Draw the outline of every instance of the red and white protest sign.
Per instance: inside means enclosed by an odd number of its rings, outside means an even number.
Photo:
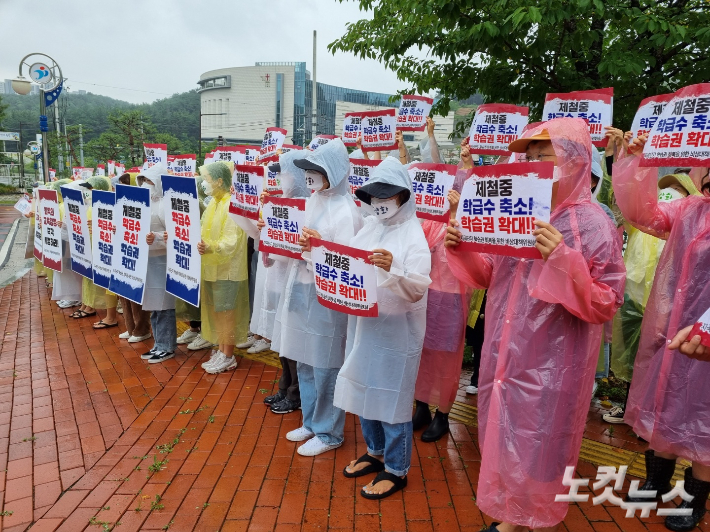
[[[691,340],[694,336],[699,335],[701,338],[701,344],[707,347],[710,347],[710,309],[708,309],[701,317],[696,324],[695,324],[688,337],[688,340]]]
[[[120,176],[125,173],[126,173],[125,166],[125,165],[117,163],[115,163],[115,175]]]
[[[283,146],[287,134],[287,130],[275,127],[268,127],[266,130],[262,143],[259,155],[259,161],[262,162],[274,160],[277,158],[276,152]]]
[[[183,177],[195,177],[196,167],[196,154],[180,154],[182,155],[169,156],[168,174]]]
[[[311,238],[311,256],[315,281],[317,298],[320,304],[330,309],[352,315],[368,317],[378,317],[377,296],[377,276],[375,266],[367,259],[371,252],[322,240]]]
[[[363,112],[362,121],[362,149],[364,152],[379,151],[388,151],[397,149],[398,145],[395,139],[395,134],[397,127],[397,118],[395,109],[388,109],[384,110]]]
[[[381,160],[355,159],[350,159],[350,173],[348,177],[349,187],[354,200],[359,206],[360,202],[355,195],[355,191],[369,181],[372,170],[382,162]]]
[[[482,104],[477,109],[471,127],[469,135],[469,144],[471,153],[486,155],[509,155],[508,145],[520,136],[528,122],[528,114],[529,108],[507,104]]]
[[[108,171],[108,175],[111,176],[115,175],[115,168],[116,166],[114,161],[110,160],[108,160],[107,163]]]
[[[167,165],[167,144],[144,144],[146,169],[160,163]]]
[[[423,131],[426,126],[426,117],[430,115],[434,100],[428,97],[415,95],[403,95],[397,115],[397,129],[404,131]]]
[[[593,144],[598,147],[605,147],[607,143],[604,127],[612,125],[613,93],[613,88],[579,91],[567,93],[547,93],[542,115],[544,121],[562,117],[568,117],[581,118],[587,121]]]
[[[98,164],[96,170],[96,175],[99,176],[105,176],[106,174],[105,169],[105,165],[101,164]]]
[[[56,175],[56,170],[51,168],[49,168],[49,175],[50,181],[55,181],[57,180]]]
[[[409,166],[408,171],[412,181],[417,217],[437,221],[448,222],[450,205],[447,196],[453,185],[458,170],[456,165],[428,163],[416,163]]]
[[[673,98],[674,94],[670,93],[650,97],[642,100],[634,117],[631,129],[634,138],[649,133],[660,117],[667,103]]]
[[[335,135],[327,135],[321,134],[312,139],[311,143],[309,144],[308,148],[313,151],[332,140],[339,137]]]
[[[677,91],[667,104],[651,131],[643,151],[640,166],[647,167],[678,166],[703,167],[710,166],[710,82],[686,87]]]
[[[351,112],[344,115],[342,139],[346,147],[355,147],[357,144],[357,139],[361,134],[361,123],[363,112]]]
[[[239,146],[240,150],[244,155],[244,164],[249,165],[256,165],[259,157],[260,149],[261,148],[252,146]]]
[[[259,247],[260,251],[296,259],[301,259],[301,248],[298,242],[305,223],[305,199],[280,198],[269,196],[264,199],[262,211],[262,217],[266,225],[261,230]]]
[[[39,197],[41,221],[42,241],[42,262],[45,267],[58,272],[62,272],[62,247],[60,223],[60,215],[57,191],[53,190],[39,189]]]
[[[235,154],[242,151],[239,146],[222,146],[216,148],[212,153],[212,162],[235,162],[236,165],[240,163],[236,161],[237,157]]]
[[[536,239],[532,234],[535,229],[534,220],[549,222],[550,217],[554,164],[550,162],[516,163],[474,167],[471,178],[465,180],[456,216],[462,234],[460,248],[472,251],[535,259],[541,258],[541,254],[535,247]]]
[[[34,227],[35,225],[33,255],[39,262],[42,262],[43,239],[42,236],[42,218],[40,206],[39,192],[39,188],[33,188],[33,207],[35,215],[34,218]]]
[[[264,188],[271,195],[279,195],[283,194],[280,178],[279,172],[274,171],[270,170],[268,164],[265,168],[265,184]]]
[[[259,198],[262,191],[264,176],[264,167],[253,165],[236,165],[233,173],[232,180],[235,192],[231,199],[229,210],[230,213],[250,219],[255,220],[259,220]]]
[[[286,153],[290,151],[297,150],[303,150],[303,147],[295,145],[287,144],[283,144],[281,148],[282,152],[282,153]]]

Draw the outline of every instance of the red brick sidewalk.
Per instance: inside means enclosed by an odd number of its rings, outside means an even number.
[[[336,451],[312,459],[299,456],[284,434],[300,425],[300,412],[279,416],[268,413],[261,400],[275,388],[277,369],[256,361],[241,359],[237,371],[216,376],[206,375],[199,365],[208,352],[181,353],[163,364],[148,365],[137,356],[149,346],[118,340],[121,327],[94,332],[90,318],[75,321],[49,301],[44,282],[32,273],[0,291],[0,330],[4,339],[0,353],[0,459],[3,521],[2,531],[26,530],[33,522],[32,532],[52,531],[111,530],[122,532],[141,530],[201,531],[290,530],[477,531],[490,520],[477,509],[475,495],[480,458],[475,427],[453,423],[450,437],[429,445],[416,438],[408,489],[382,502],[367,501],[356,493],[366,481],[343,478],[341,469],[366,450],[354,417],[347,415],[345,444]],[[665,529],[660,518],[626,520],[620,507],[594,506],[590,502],[572,506],[561,530],[576,532],[659,532]],[[593,479],[597,468],[580,461],[577,473]],[[710,531],[707,522],[700,529]]]

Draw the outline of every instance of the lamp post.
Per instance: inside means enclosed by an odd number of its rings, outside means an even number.
[[[45,183],[49,182],[49,158],[47,137],[48,127],[46,115],[47,98],[44,91],[50,92],[50,105],[56,100],[64,79],[60,67],[56,61],[48,55],[40,53],[32,53],[27,55],[20,61],[18,78],[12,81],[12,87],[15,92],[22,95],[27,95],[31,89],[31,81],[35,83],[40,86],[40,126],[42,137],[42,161],[43,179]],[[27,68],[30,80],[23,77],[23,65]]]

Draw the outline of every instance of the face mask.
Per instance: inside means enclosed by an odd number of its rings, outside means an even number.
[[[669,187],[661,190],[658,197],[659,201],[664,202],[671,202],[685,197],[678,191],[674,189]]]
[[[86,192],[82,192],[83,197],[85,202],[90,201],[91,197],[91,191],[84,191]]]
[[[212,184],[207,182],[208,181],[203,181],[202,183],[202,187],[206,195],[208,196],[212,195],[213,191],[214,191],[213,188]]]
[[[305,179],[307,187],[311,190],[315,192],[321,190],[325,184],[324,177],[321,173],[311,170],[307,170],[305,173]]]
[[[399,209],[396,198],[386,199],[372,198],[371,203],[372,209],[375,215],[378,219],[385,220],[393,216]]]

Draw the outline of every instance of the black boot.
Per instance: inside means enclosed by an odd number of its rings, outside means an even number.
[[[665,522],[665,526],[670,530],[678,532],[689,531],[694,530],[706,513],[706,504],[710,491],[710,482],[701,481],[693,477],[692,472],[692,467],[685,469],[684,478],[685,482],[684,487],[685,491],[694,498],[691,502],[682,501],[678,508],[681,509],[693,508],[692,514],[688,516],[667,516]]]
[[[416,408],[412,418],[413,430],[414,431],[420,430],[425,426],[430,424],[432,419],[431,413],[429,409],[429,405],[416,399]]]
[[[448,433],[449,431],[448,413],[444,414],[437,409],[433,420],[427,429],[422,433],[421,440],[425,442],[436,442]]]
[[[655,500],[660,501],[663,494],[673,490],[670,482],[675,470],[675,460],[662,458],[656,456],[654,451],[650,449],[644,452],[645,458],[647,477],[645,483],[638,489],[641,491],[656,491],[656,495]],[[635,497],[626,496],[626,502],[649,502],[654,499]]]

